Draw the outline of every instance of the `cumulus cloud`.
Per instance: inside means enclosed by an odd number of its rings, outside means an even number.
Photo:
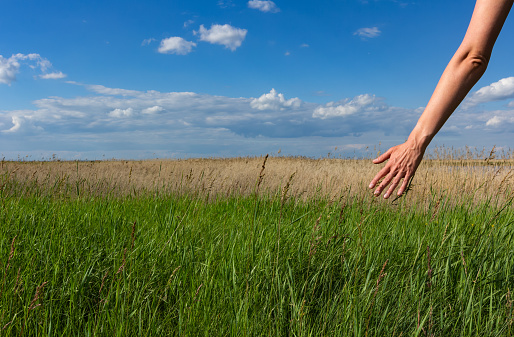
[[[54,97],[37,100],[33,102],[37,109],[20,112],[14,111],[0,114],[0,125],[4,125],[3,129],[16,133],[21,120],[30,120],[34,125],[50,132],[54,135],[67,134],[119,132],[121,130],[146,130],[151,133],[169,133],[194,128],[198,130],[224,129],[245,137],[264,137],[287,138],[316,136],[327,137],[356,136],[367,132],[387,129],[391,132],[400,128],[406,132],[412,127],[419,114],[415,113],[411,110],[390,107],[371,95],[363,95],[322,106],[295,98],[286,99],[282,94],[273,89],[257,98],[234,98],[185,92],[174,92],[142,91],[106,87],[101,85],[84,85],[84,87],[97,95],[70,98]],[[345,116],[344,120],[335,123],[329,117]],[[13,123],[12,116],[18,118]]]
[[[158,106],[154,106],[152,107],[146,108],[142,110],[142,113],[145,114],[155,114],[164,111],[164,109],[162,107]]]
[[[117,118],[128,117],[130,117],[134,115],[134,111],[132,108],[122,109],[121,109],[117,108],[119,109],[115,109],[109,113],[109,116]]]
[[[277,6],[273,1],[265,0],[251,0],[249,1],[248,2],[248,7],[250,8],[259,10],[263,12],[267,12],[276,13],[280,11],[280,10]]]
[[[204,155],[222,155],[251,154],[250,148],[263,151],[269,151],[265,144],[277,144],[277,148],[289,142],[303,143],[297,149],[304,155],[319,155],[314,145],[311,152],[306,151],[308,144],[326,144],[336,140],[340,146],[342,137],[348,137],[348,143],[375,143],[387,133],[406,136],[415,123],[419,115],[411,110],[387,106],[382,100],[371,95],[363,95],[343,100],[333,104],[323,105],[302,101],[298,98],[287,98],[275,90],[255,98],[217,96],[190,92],[176,92],[142,91],[108,87],[100,85],[86,85],[75,83],[88,90],[89,94],[70,98],[50,97],[33,101],[34,109],[19,111],[1,111],[0,116],[0,141],[3,153],[24,144],[33,148],[55,151],[62,149],[105,153],[106,149],[118,150],[117,157],[122,155],[123,146],[128,150],[161,148],[175,152],[179,150],[187,156],[200,148]],[[358,107],[355,113],[337,119],[325,117],[341,115],[341,111],[331,114],[326,112],[329,106]],[[318,117],[312,113],[317,110],[322,112]]]
[[[200,35],[200,40],[208,42],[212,44],[217,44],[222,45],[231,50],[231,51],[235,51],[239,47],[240,47],[246,36],[248,30],[234,27],[227,24],[221,25],[213,24],[210,29],[206,29],[203,25],[201,25],[199,31],[194,33]]]
[[[509,99],[514,97],[514,77],[508,77],[500,80],[487,86],[481,88],[477,91],[468,96],[463,103],[463,108],[468,108],[484,103]]]
[[[15,54],[8,58],[4,58],[1,54],[0,57],[0,83],[9,85],[13,82],[16,81],[16,77],[20,70],[21,65],[24,64],[28,65],[30,68],[34,69],[38,68],[38,69],[45,74],[40,75],[41,78],[50,78],[48,79],[62,78],[67,76],[61,73],[63,72],[46,74],[47,70],[52,67],[52,64],[46,59],[35,53],[29,54],[23,54],[19,53]],[[58,73],[61,77],[56,77]]]
[[[378,37],[381,33],[381,32],[378,27],[365,27],[358,29],[355,33],[354,31],[354,35],[360,36],[362,38],[373,38]]]
[[[338,102],[329,102],[324,106],[320,106],[315,109],[313,115],[314,118],[319,118],[324,119],[334,117],[343,117],[355,114],[366,110],[373,109],[375,101],[376,100],[374,95],[364,94],[355,97],[352,99],[346,99],[342,101]]]
[[[502,123],[502,119],[500,117],[496,116],[494,116],[486,122],[486,126],[494,126],[492,127],[498,126]]]
[[[5,134],[25,134],[28,132],[32,132],[32,133],[44,130],[39,126],[35,126],[32,122],[32,118],[30,115],[26,116],[23,115],[23,112],[17,112],[11,116],[12,127],[6,130],[0,131]]]
[[[485,126],[493,129],[497,132],[498,131],[505,131],[511,133],[514,131],[514,110],[509,109],[505,110],[498,110],[477,112],[475,111],[469,114],[468,120],[473,121],[474,126],[480,127],[480,124],[484,125],[485,121]]]
[[[43,74],[39,76],[40,78],[45,79],[61,79],[67,77],[67,75],[62,73],[63,72],[52,72],[54,73]]]
[[[270,93],[264,94],[259,97],[252,100],[250,104],[252,108],[260,110],[284,110],[288,108],[298,108],[301,104],[301,100],[298,98],[293,98],[286,100],[283,94],[279,93],[273,88]]]
[[[158,49],[158,52],[164,54],[170,54],[185,55],[191,52],[196,43],[188,41],[180,37],[171,37],[162,40]]]
[[[18,116],[12,116],[11,118],[13,126],[9,129],[3,131],[7,133],[16,132],[20,130],[24,121],[23,119]]]
[[[18,58],[13,55],[11,58],[7,59],[0,55],[0,83],[6,84],[10,84],[16,80],[16,75],[19,71],[20,65],[18,61]]]
[[[376,145],[380,140],[383,147],[396,145],[406,138],[418,119],[422,109],[407,109],[388,105],[383,98],[365,94],[322,105],[286,97],[275,90],[256,98],[216,96],[191,92],[161,92],[153,90],[143,91],[73,83],[89,90],[88,94],[70,98],[50,97],[33,101],[34,108],[26,110],[2,110],[0,114],[0,142],[3,154],[15,158],[24,149],[56,153],[68,151],[82,154],[82,158],[96,154],[96,158],[101,158],[103,153],[118,158],[131,158],[152,157],[152,151],[164,156],[227,156],[260,154],[283,149],[283,153],[320,156],[336,146],[343,148],[348,145],[348,154],[353,155],[353,150],[349,144],[357,144],[361,147]],[[509,144],[514,128],[514,108],[505,110],[489,111],[461,111],[450,119],[435,139],[433,144],[459,141],[461,145],[482,146]],[[285,150],[287,144],[291,145],[292,152]]]

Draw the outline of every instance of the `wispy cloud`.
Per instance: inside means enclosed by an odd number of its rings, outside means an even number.
[[[40,78],[45,79],[61,79],[67,77],[67,75],[61,72],[54,72],[52,73],[51,73],[39,75]]]
[[[329,94],[323,90],[319,90],[314,92],[313,91],[313,95],[320,97],[324,97],[331,96],[331,94]]]
[[[190,20],[185,21],[183,25],[184,28],[186,28],[195,22],[195,21],[190,19]]]
[[[374,38],[380,36],[381,32],[378,27],[365,27],[357,30],[354,34],[362,38]]]
[[[200,35],[200,40],[213,44],[217,44],[222,45],[231,50],[231,51],[235,51],[239,47],[240,47],[245,38],[247,33],[246,29],[237,28],[227,24],[221,25],[213,24],[210,29],[206,29],[203,25],[201,25],[198,32],[193,32]]]
[[[196,43],[188,41],[180,37],[171,37],[162,40],[158,49],[158,52],[164,54],[171,54],[184,55],[189,54],[196,45]]]
[[[234,7],[235,5],[232,0],[219,0],[217,4],[218,4],[219,7],[224,8]]]
[[[157,40],[154,38],[147,38],[149,39],[144,39],[141,44],[143,46],[149,45],[150,44],[155,41]]]
[[[265,0],[251,0],[249,1],[248,2],[248,7],[250,8],[259,10],[263,12],[267,12],[276,13],[281,11],[273,1]]]

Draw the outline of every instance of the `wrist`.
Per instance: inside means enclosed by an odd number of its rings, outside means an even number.
[[[407,142],[409,142],[415,148],[421,151],[422,152],[424,152],[430,143],[434,136],[429,132],[425,130],[421,127],[417,125],[416,126],[411,133],[408,138]]]

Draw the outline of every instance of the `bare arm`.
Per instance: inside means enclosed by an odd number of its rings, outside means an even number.
[[[407,141],[403,144],[393,147],[372,162],[376,164],[389,160],[385,167],[374,177],[368,188],[374,188],[379,180],[384,178],[375,191],[375,195],[379,195],[391,184],[383,197],[388,198],[400,183],[403,177],[403,182],[397,194],[401,195],[405,190],[421,161],[424,153],[430,142],[453,112],[484,73],[486,69],[495,42],[513,4],[514,0],[477,0],[473,14],[465,36],[460,46],[448,64],[439,81],[430,100]]]

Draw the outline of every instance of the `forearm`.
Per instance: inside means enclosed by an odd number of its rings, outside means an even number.
[[[511,8],[514,0],[477,0],[471,21],[462,43],[444,71],[434,92],[418,122],[405,143],[393,147],[375,159],[373,163],[378,164],[387,161],[386,165],[380,170],[370,183],[369,188],[373,188],[380,182],[374,193],[377,197],[389,186],[384,195],[387,199],[399,185],[398,196],[405,192],[421,161],[424,153],[430,142],[453,112],[484,73],[496,39]]]
[[[430,100],[409,137],[410,142],[424,151],[431,141],[453,112],[484,73],[488,62],[487,57],[477,54],[473,54],[469,51],[460,47],[457,52],[451,60],[442,75]]]
[[[465,36],[459,48],[449,63],[439,81],[433,94],[417,124],[409,137],[409,143],[423,152],[435,135],[483,74],[486,69],[495,42],[514,1],[512,0],[477,0],[471,21]]]

